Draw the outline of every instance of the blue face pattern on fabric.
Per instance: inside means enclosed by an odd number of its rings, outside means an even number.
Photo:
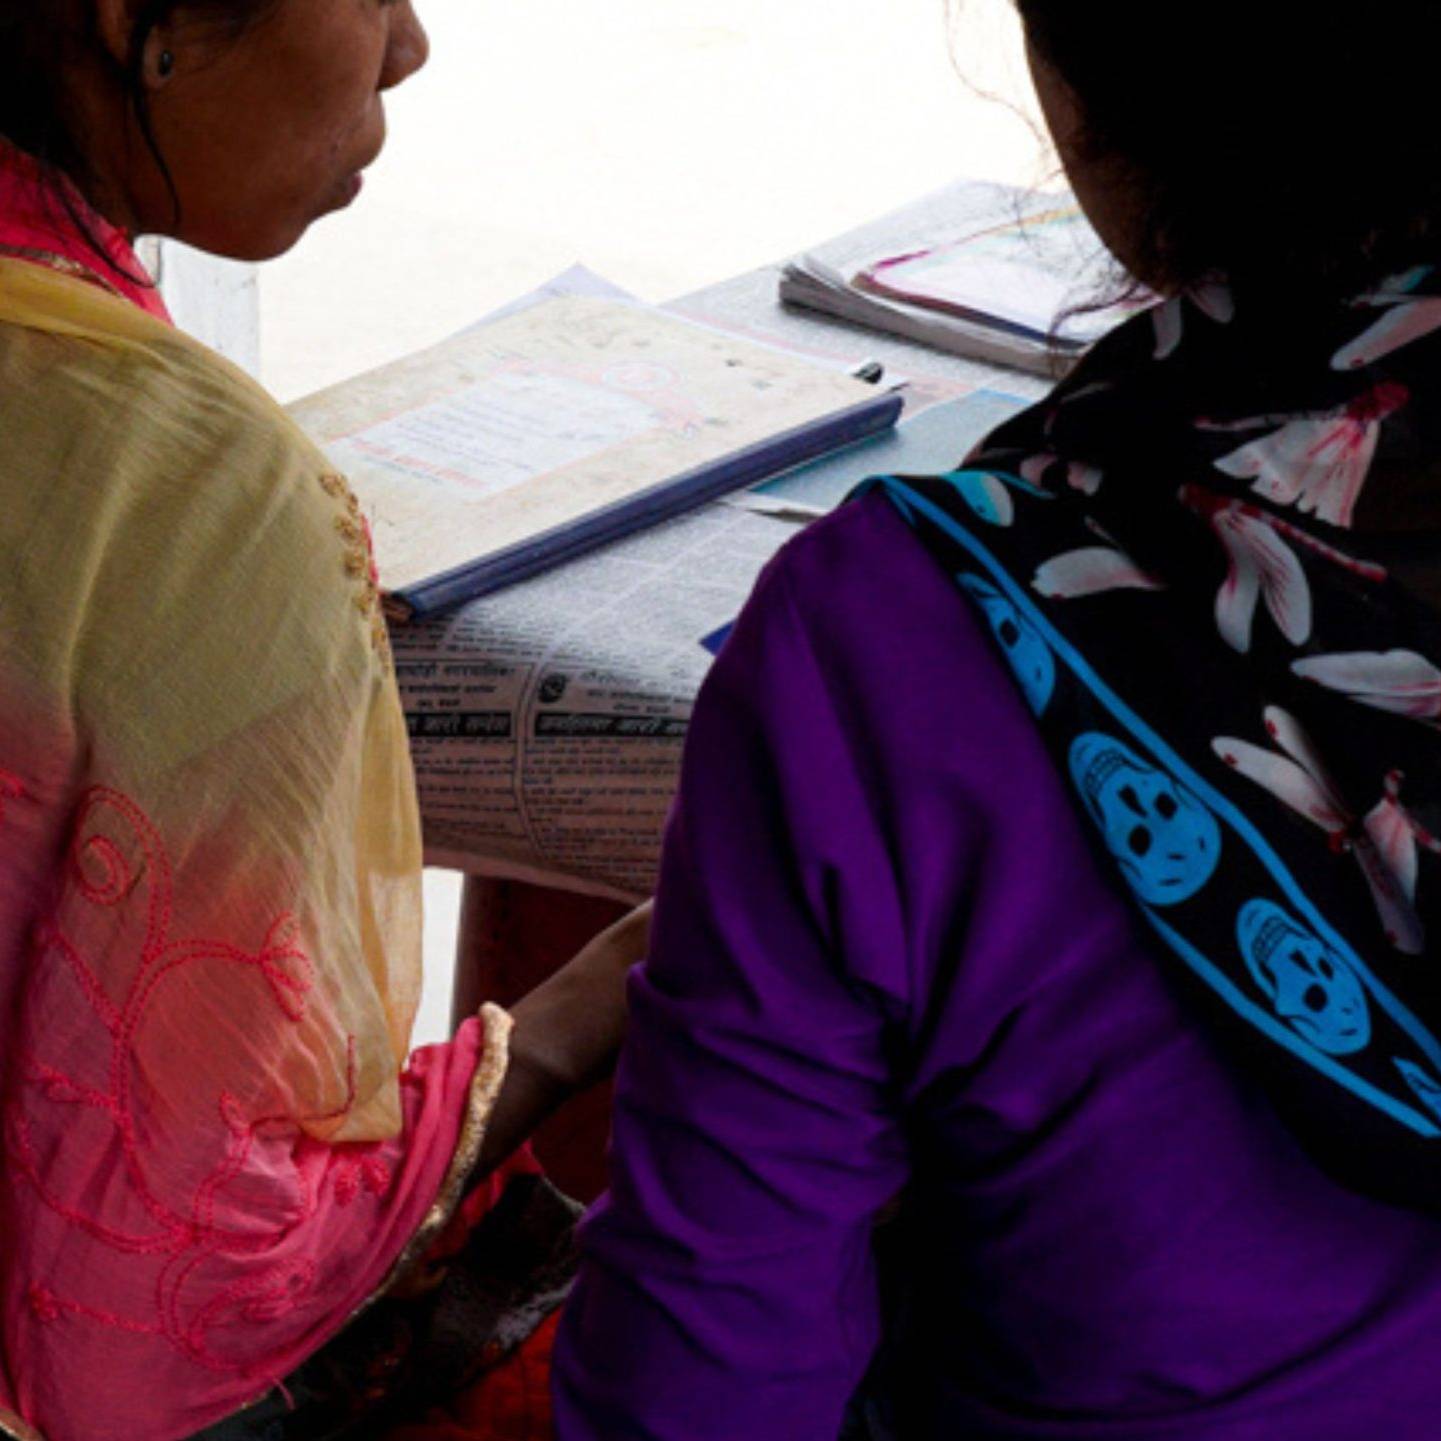
[[[1049,493],[1018,476],[997,472],[978,470],[960,470],[945,474],[941,479],[961,497],[974,516],[991,526],[1003,528],[1011,526],[1015,518],[1015,505],[1010,491],[1015,490],[1040,500],[1051,500]]]
[[[1168,906],[1189,899],[1208,882],[1218,866],[1222,837],[1217,820],[1192,794],[1117,739],[1098,732],[1086,732],[1072,743],[1069,760],[1072,778],[1133,891],[1145,903]]]
[[[1053,653],[1038,631],[998,589],[978,575],[963,573],[957,576],[959,585],[978,602],[994,635],[998,641],[1032,711],[1037,715],[1044,712],[1052,696],[1056,681],[1056,665]]]
[[[1351,1054],[1364,1049],[1371,1039],[1371,1023],[1367,999],[1361,982],[1345,959],[1292,916],[1269,900],[1255,899],[1244,905],[1237,921],[1237,937],[1251,974],[1280,1017],[1303,1039],[1330,1055]]]
[[[989,525],[1003,527],[1011,525],[1014,518],[1014,506],[1006,486],[997,478],[984,472],[963,471],[952,473],[945,477],[965,501],[975,516]]]
[[[1385,520],[1386,485],[1366,489],[1376,458],[1418,473],[1441,457],[1441,442],[1423,423],[1441,388],[1441,268],[1416,267],[1330,307],[1308,305],[1303,325],[1289,302],[1231,295],[1220,283],[1115,327],[1046,399],[994,431],[956,472],[883,481],[947,577],[978,573],[1007,599],[1051,648],[1055,686],[1037,723],[1170,959],[1208,987],[1217,1020],[1234,1031],[1237,1060],[1284,1100],[1302,1142],[1355,1189],[1441,1216],[1441,991],[1403,951],[1393,886],[1368,859],[1369,888],[1356,885],[1357,845],[1321,845],[1291,811],[1255,794],[1250,772],[1217,741],[1254,729],[1258,698],[1286,700],[1297,727],[1320,732],[1317,772],[1343,747],[1347,794],[1358,809],[1381,795],[1419,921],[1440,933],[1441,863],[1425,820],[1441,807],[1441,767],[1428,718],[1387,700],[1400,683],[1388,671],[1369,694],[1346,679],[1439,630],[1436,599],[1390,582],[1369,521],[1340,547],[1335,534],[1362,508]],[[1258,565],[1278,626],[1241,658],[1226,606],[1257,588]],[[1305,933],[1256,923],[1250,958],[1237,941],[1238,916],[1263,898]],[[1320,787],[1300,740],[1297,754],[1250,756],[1268,776],[1292,770]],[[1330,795],[1305,811],[1337,832]],[[1359,1103],[1335,1126],[1337,1087]],[[1433,646],[1418,674],[1441,662]],[[1315,675],[1304,661],[1331,658]]]

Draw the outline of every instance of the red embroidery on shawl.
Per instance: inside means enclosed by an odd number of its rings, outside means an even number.
[[[224,1153],[183,1210],[156,1193],[150,1181],[132,1090],[137,1034],[159,984],[177,970],[204,960],[254,968],[263,978],[276,1008],[291,1024],[304,1021],[314,983],[313,967],[299,940],[297,919],[286,912],[274,917],[255,951],[228,941],[175,936],[172,867],[162,840],[141,808],[119,791],[97,786],[82,798],[68,855],[67,884],[82,899],[102,909],[143,904],[142,929],[133,977],[123,998],[115,1000],[55,918],[38,926],[33,937],[38,953],[66,967],[105,1033],[110,1055],[106,1085],[85,1084],[31,1052],[19,1056],[20,1094],[5,1107],[3,1144],[16,1170],[49,1210],[97,1242],[122,1255],[167,1257],[154,1290],[154,1319],[121,1315],[61,1294],[37,1283],[28,1290],[29,1304],[36,1318],[50,1325],[71,1317],[132,1334],[162,1337],[207,1370],[263,1374],[263,1364],[227,1362],[207,1344],[211,1329],[238,1319],[258,1324],[271,1322],[305,1305],[317,1278],[313,1262],[283,1261],[209,1297],[194,1314],[186,1315],[185,1286],[202,1264],[221,1252],[241,1256],[270,1252],[317,1213],[320,1187],[328,1181],[341,1205],[354,1198],[362,1185],[375,1196],[386,1192],[391,1171],[370,1146],[337,1147],[321,1181],[306,1180],[298,1216],[259,1236],[228,1231],[217,1222],[217,1200],[224,1187],[243,1172],[262,1133],[344,1118],[357,1101],[358,1058],[355,1037],[348,1038],[346,1091],[338,1106],[320,1116],[247,1116],[238,1098],[222,1091],[216,1102],[217,1125],[224,1138]],[[127,1232],[88,1215],[48,1184],[24,1098],[28,1091],[51,1104],[99,1114],[113,1127],[123,1161],[125,1182],[153,1227]],[[20,781],[0,770],[0,801],[25,794]],[[137,860],[99,826],[119,824]]]
[[[32,1312],[41,1322],[52,1323],[67,1315],[87,1318],[132,1334],[153,1335],[163,1334],[160,1326],[134,1321],[105,1310],[62,1299],[43,1285],[36,1283],[29,1288],[28,1297]]]
[[[339,1162],[334,1187],[337,1204],[343,1207],[351,1204],[360,1194],[362,1187],[371,1194],[378,1197],[385,1195],[392,1183],[392,1174],[388,1165],[375,1152],[375,1148],[354,1148]]]

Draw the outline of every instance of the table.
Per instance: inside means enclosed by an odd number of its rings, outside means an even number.
[[[690,709],[711,659],[699,640],[735,617],[761,568],[804,520],[794,514],[757,514],[727,498],[599,550],[544,575],[394,633],[397,675],[412,733],[429,861],[471,874],[620,900],[639,900],[653,888],[660,841]],[[777,267],[766,267],[677,300],[665,308],[721,327],[852,361],[866,355],[911,378],[922,400],[998,383],[1023,398],[1044,394],[1046,382],[781,307],[776,298]],[[965,186],[959,185],[815,248],[838,266],[957,229]],[[543,725],[558,712],[579,723],[572,728]]]
[[[651,893],[690,710],[711,658],[700,640],[735,617],[763,566],[806,519],[791,512],[761,513],[730,497],[606,547],[545,575],[393,633],[397,677],[412,736],[428,861],[467,873],[453,1008],[458,1023],[484,999],[512,1003],[630,905]],[[776,299],[777,268],[772,265],[684,297],[665,307],[687,317],[832,357],[881,359],[889,373],[906,375],[922,402],[1001,382],[1012,394],[1035,398],[1048,387],[1037,378],[958,358],[821,317],[785,310]],[[957,231],[964,219],[959,184],[815,248],[817,254],[841,269]],[[577,1137],[603,1134],[603,1095],[559,1117],[539,1145],[558,1182],[584,1198],[599,1188],[596,1148],[577,1146]],[[324,399],[294,407],[301,423],[324,429]],[[562,709],[570,725],[550,725]]]

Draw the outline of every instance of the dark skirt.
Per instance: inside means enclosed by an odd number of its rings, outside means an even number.
[[[257,1403],[196,1435],[191,1441],[378,1441],[400,1427],[413,1435],[412,1426],[495,1377],[497,1385],[513,1385],[517,1369],[506,1365],[564,1302],[576,1270],[575,1227],[582,1210],[537,1174],[513,1178],[497,1203],[470,1228],[459,1251],[446,1259],[436,1286],[415,1298],[382,1297],[352,1320],[342,1332]],[[465,1429],[444,1425],[437,1435],[464,1435]]]

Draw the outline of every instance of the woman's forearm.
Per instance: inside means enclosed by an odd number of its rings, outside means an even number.
[[[605,1078],[613,1067],[625,1029],[625,976],[644,956],[649,941],[651,902],[647,902],[599,934],[566,965],[512,1008],[511,1056],[506,1078],[487,1126],[478,1167],[481,1176],[505,1159],[566,1099]]]

